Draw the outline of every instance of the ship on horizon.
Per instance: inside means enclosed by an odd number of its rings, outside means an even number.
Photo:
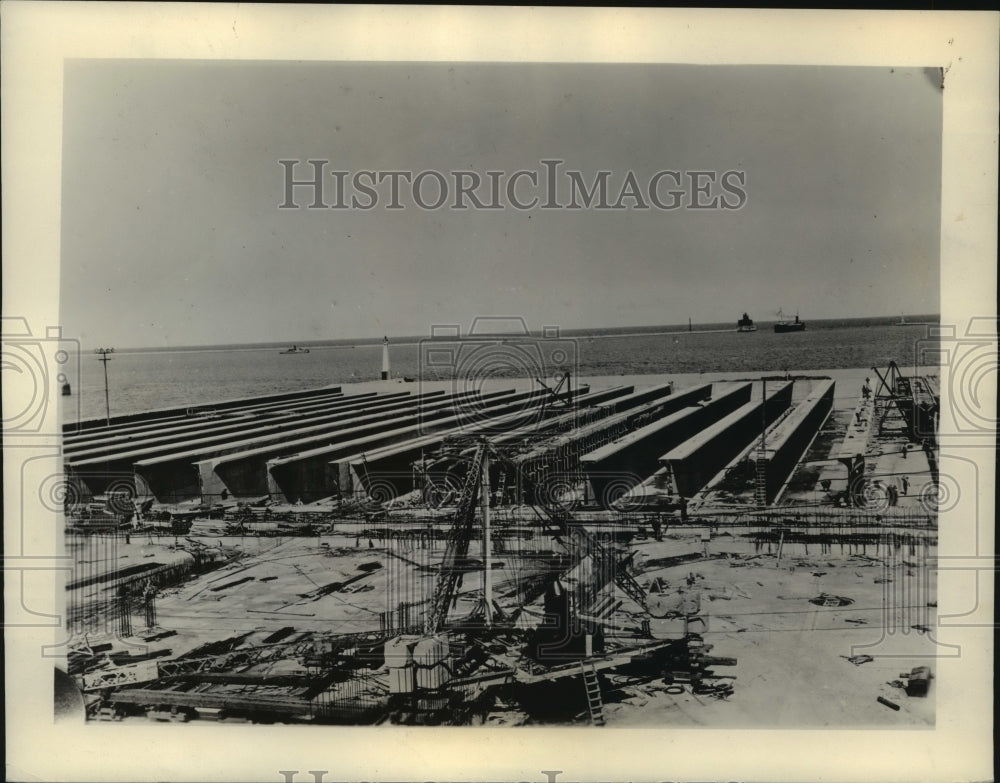
[[[800,320],[798,313],[794,316],[794,321],[787,320],[780,309],[777,314],[779,319],[774,325],[774,332],[778,333],[797,332],[805,330],[805,323]]]
[[[306,354],[310,353],[309,348],[302,348],[294,345],[290,348],[280,352],[280,354],[284,355],[291,354]]]
[[[742,317],[738,322],[737,327],[737,332],[753,332],[757,330],[757,328],[753,321],[745,311]]]

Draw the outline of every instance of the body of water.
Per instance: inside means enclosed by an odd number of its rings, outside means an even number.
[[[459,343],[400,338],[390,344],[391,376],[433,380],[469,375],[499,377],[543,377],[551,380],[568,369],[580,377],[746,372],[801,372],[824,369],[885,367],[893,360],[905,370],[914,366],[919,346],[929,341],[927,323],[901,325],[897,317],[808,322],[804,332],[775,334],[769,322],[760,322],[757,332],[737,333],[734,324],[695,325],[690,333],[686,325],[563,332],[558,338],[465,340]],[[378,380],[381,368],[381,341],[309,343],[309,353],[281,355],[282,346],[221,346],[212,348],[116,352],[108,364],[111,416],[165,407],[202,405],[220,400],[339,384],[350,394],[350,384]],[[104,377],[101,363],[93,353],[72,358],[68,368],[74,394],[62,398],[64,423],[105,416]],[[907,320],[937,323],[936,317],[915,316]]]

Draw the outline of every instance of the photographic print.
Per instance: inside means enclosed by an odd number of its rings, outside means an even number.
[[[995,429],[996,311],[956,308],[948,298],[976,283],[946,275],[950,64],[911,55],[857,62],[625,57],[409,56],[208,54],[67,54],[61,63],[55,328],[4,307],[5,431],[49,450],[18,468],[20,485],[52,518],[58,637],[45,663],[56,672],[52,719],[81,733],[140,731],[154,743],[232,732],[253,743],[275,731],[305,745],[363,727],[377,744],[410,727],[450,727],[472,743],[487,730],[530,739],[556,729],[591,729],[586,742],[614,743],[619,729],[680,730],[702,744],[717,732],[832,730],[935,736],[969,653],[940,613],[948,579],[993,545],[980,529],[992,480],[980,476]],[[33,394],[9,416],[7,369]],[[954,627],[982,627],[963,599],[948,610]],[[309,774],[291,759],[260,778],[292,780]],[[971,508],[965,527],[941,528]]]

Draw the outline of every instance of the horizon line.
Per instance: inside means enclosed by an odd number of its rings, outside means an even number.
[[[296,340],[253,341],[241,343],[212,343],[165,346],[128,346],[114,349],[119,352],[153,352],[234,349],[257,349],[292,345],[303,347],[342,346],[380,344],[387,335],[382,336],[339,338],[311,338]],[[630,330],[676,329],[680,333],[685,332],[688,325],[693,329],[697,326],[717,326],[730,321],[708,321],[696,322],[690,320],[687,322],[615,326],[559,327],[559,336],[587,336],[588,332],[596,333],[590,336],[610,336],[602,333]],[[940,313],[903,313],[810,319],[815,322],[845,321],[879,319],[940,318]],[[390,344],[404,345],[434,338],[427,334],[411,335],[388,336]],[[517,332],[480,333],[474,336],[462,331],[460,338],[446,337],[437,339],[447,340],[489,337],[509,337],[526,336]],[[778,320],[760,320],[751,318],[756,324],[776,324]],[[528,336],[535,337],[542,335],[542,328],[529,330]],[[896,323],[903,325],[923,325],[917,322],[911,323],[902,320]],[[734,325],[739,319],[733,319]]]

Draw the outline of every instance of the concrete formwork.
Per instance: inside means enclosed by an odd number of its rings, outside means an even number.
[[[197,406],[173,407],[133,414],[119,415],[111,418],[111,428],[121,425],[129,425],[163,419],[188,419],[194,411],[229,411],[270,402],[287,402],[341,393],[340,385],[322,388],[272,394],[252,397],[236,398]],[[100,430],[107,431],[107,418],[98,418],[64,425],[63,430],[64,435],[92,430]]]
[[[660,457],[659,463],[667,468],[667,476],[674,493],[684,498],[692,497],[757,437],[763,429],[791,406],[792,382],[783,382],[776,386],[768,386],[767,399],[749,402]]]
[[[588,494],[608,509],[622,495],[641,483],[660,468],[659,457],[750,401],[751,383],[721,388],[713,398],[705,400],[712,390],[711,385],[700,386],[676,396],[690,402],[688,405],[581,456],[580,460],[588,485]]]
[[[831,380],[818,383],[806,399],[797,405],[786,418],[779,422],[773,430],[768,432],[764,451],[756,450],[749,455],[755,471],[762,465],[765,471],[766,500],[769,505],[776,501],[780,491],[817,433],[832,410],[835,386],[835,382]]]

